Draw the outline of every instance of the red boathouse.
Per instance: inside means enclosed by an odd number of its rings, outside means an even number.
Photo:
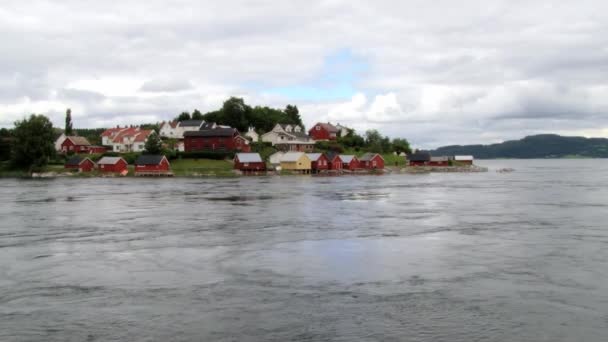
[[[161,155],[140,155],[135,162],[135,174],[141,173],[152,174],[170,174],[170,164],[168,160],[165,156]]]
[[[122,173],[126,171],[128,164],[123,158],[119,157],[102,157],[98,162],[98,167],[99,171],[106,173]]]
[[[234,169],[239,170],[245,172],[251,172],[266,171],[266,164],[258,153],[236,153],[234,160]]]
[[[311,169],[313,173],[318,173],[323,170],[328,170],[330,166],[329,160],[328,159],[326,155],[322,153],[307,153],[307,155],[311,161]]]
[[[83,172],[88,172],[92,171],[95,167],[95,163],[90,159],[85,157],[77,156],[79,155],[74,155],[65,162],[64,168],[69,169],[76,171]]]
[[[379,154],[375,153],[366,153],[359,159],[361,167],[367,169],[384,169],[384,161],[383,157]]]

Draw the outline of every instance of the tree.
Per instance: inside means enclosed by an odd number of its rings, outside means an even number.
[[[10,160],[11,156],[11,148],[12,132],[5,128],[0,128],[0,161]]]
[[[247,106],[242,98],[232,97],[223,103],[222,110],[224,117],[225,124],[237,129],[241,131],[246,131],[248,127],[249,122],[247,119],[248,115],[251,111],[251,107]]]
[[[71,109],[69,107],[66,111],[65,126],[65,130],[64,132],[66,136],[69,136],[73,134],[71,113]]]
[[[195,109],[192,114],[191,117],[192,120],[203,120],[204,118],[202,113],[196,109]]]
[[[186,112],[183,112],[177,116],[175,120],[180,122],[183,121],[187,120],[191,120],[191,118],[190,113]]]
[[[26,168],[31,172],[36,168],[40,168],[46,165],[51,157],[55,155],[54,142],[54,132],[52,124],[46,116],[33,114],[28,118],[15,122],[15,127],[13,131],[12,160],[14,166]]]
[[[147,154],[159,154],[162,150],[162,142],[159,135],[155,133],[151,133],[153,134],[150,134],[145,144],[145,151],[143,151]]]
[[[284,112],[288,119],[290,121],[285,123],[303,125],[302,122],[297,106],[288,104],[284,110]]]
[[[411,153],[411,149],[409,143],[406,139],[398,138],[396,138],[392,140],[392,144],[393,150],[399,154],[402,153],[410,154]]]

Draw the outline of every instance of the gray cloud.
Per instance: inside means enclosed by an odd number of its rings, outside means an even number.
[[[5,126],[31,112],[47,113],[59,126],[66,107],[73,108],[76,127],[107,126],[170,119],[183,110],[215,110],[227,96],[244,96],[249,103],[283,107],[287,103],[298,104],[308,126],[319,120],[341,121],[362,131],[374,127],[391,136],[402,136],[425,148],[448,143],[490,142],[548,130],[568,134],[607,134],[608,85],[605,76],[608,71],[608,3],[598,0],[564,1],[482,0],[447,1],[362,1],[324,0],[304,2],[248,1],[229,0],[220,2],[178,1],[123,1],[114,7],[98,2],[34,0],[28,1],[4,0],[0,6],[0,39],[4,50],[0,55],[0,126]],[[332,101],[299,100],[269,94],[264,89],[307,85],[323,76],[325,57],[345,48],[369,62],[369,70],[352,80],[353,97]]]

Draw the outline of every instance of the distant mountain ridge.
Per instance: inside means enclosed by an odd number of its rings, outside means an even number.
[[[523,139],[507,141],[500,143],[488,145],[454,145],[441,147],[434,150],[430,151],[432,155],[472,155],[478,159],[511,158],[520,158],[524,159],[537,158],[562,158],[575,157],[608,158],[608,139],[604,138],[593,138],[562,136],[554,134],[541,134],[537,135],[527,136]]]

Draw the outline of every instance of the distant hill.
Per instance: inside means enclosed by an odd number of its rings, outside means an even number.
[[[570,137],[551,134],[538,135],[528,136],[519,140],[506,141],[502,143],[487,145],[459,145],[445,146],[431,151],[431,155],[472,155],[478,159],[511,158],[558,158],[577,157],[608,158],[608,139],[601,138]]]

